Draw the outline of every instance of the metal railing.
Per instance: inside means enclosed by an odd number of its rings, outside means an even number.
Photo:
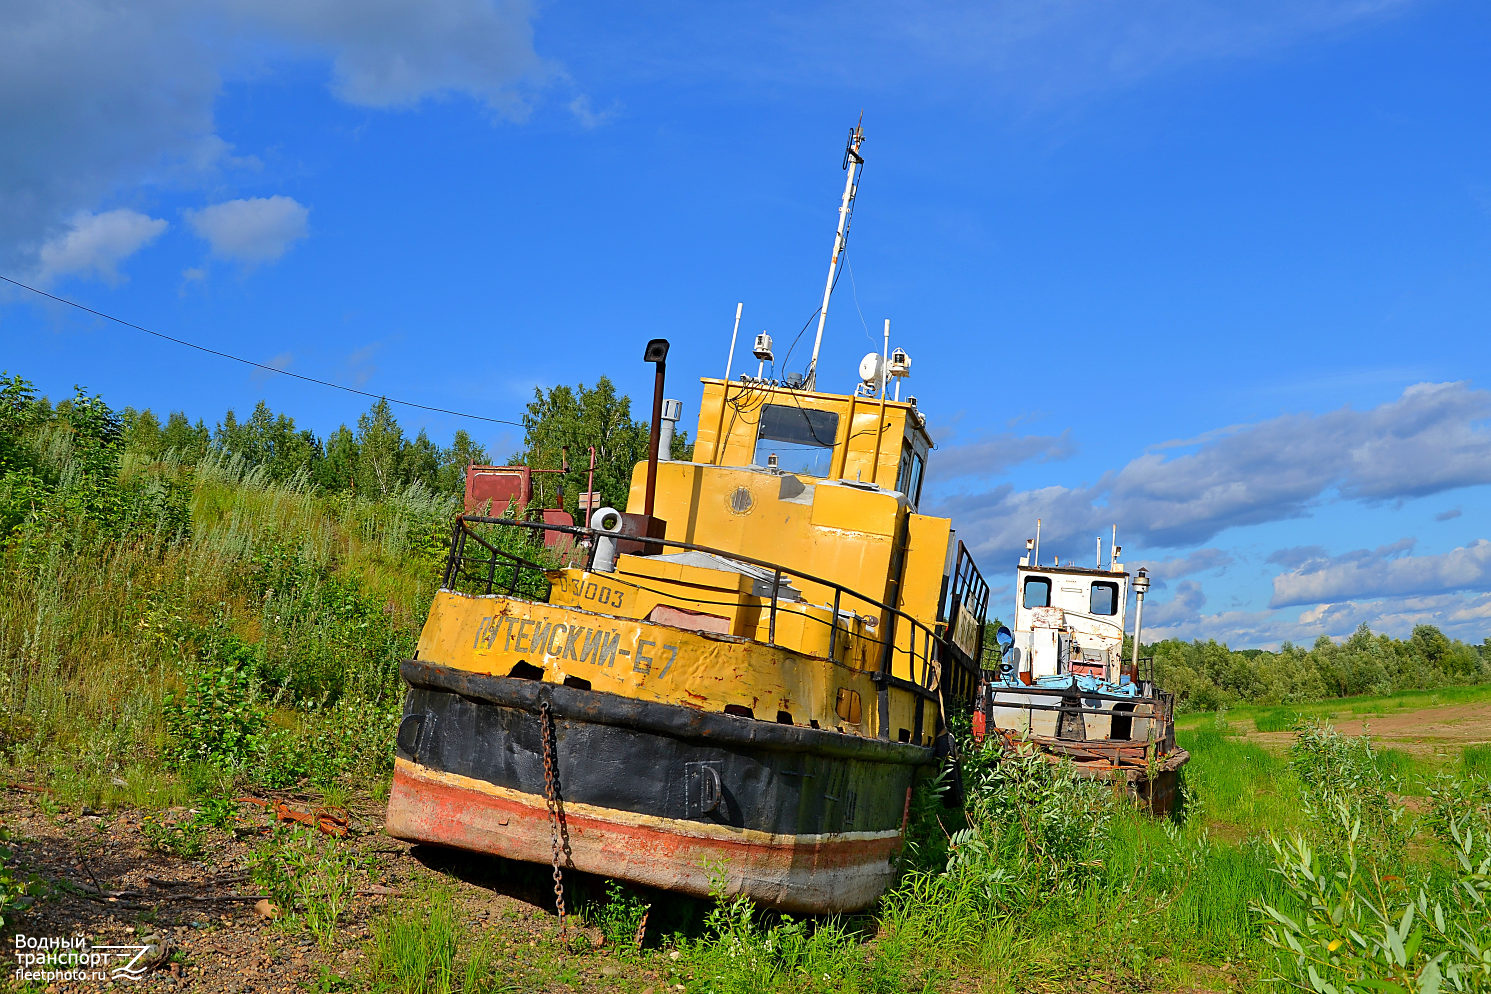
[[[591,569],[599,536],[618,537],[588,527],[463,514],[456,519],[441,588],[458,591],[457,582],[463,578],[488,595],[501,588],[510,594],[547,603],[551,585],[546,574],[557,569],[579,565]],[[768,615],[768,644],[779,648],[776,639],[778,613],[787,613],[825,623],[806,611],[795,611],[779,604],[786,577],[798,578],[833,590],[828,659],[836,662],[841,632],[840,615],[845,597],[884,612],[888,629],[884,639],[867,639],[880,647],[880,667],[869,675],[881,688],[894,687],[918,696],[915,736],[920,737],[923,701],[938,699],[935,676],[939,671],[944,648],[943,641],[931,628],[901,610],[829,579],[779,564],[700,544],[659,538],[620,536],[621,540],[649,547],[695,551],[772,573]],[[552,565],[541,564],[483,538],[474,530],[475,525],[489,525],[541,533],[564,533],[576,537],[566,563],[558,557]],[[747,601],[715,601],[658,590],[619,577],[616,582],[699,605],[757,606]],[[892,673],[896,653],[908,655],[908,672],[920,677],[909,681]],[[910,636],[904,649],[896,644],[898,623],[909,625]],[[477,559],[467,554],[467,542],[473,540],[489,554]],[[538,581],[525,586],[523,577],[531,571]],[[573,555],[576,549],[584,550],[578,562]]]
[[[991,719],[994,708],[1030,712],[1056,712],[1059,729],[1063,717],[1067,715],[1091,715],[1135,722],[1146,722],[1149,729],[1159,728],[1160,734],[1151,738],[1168,740],[1173,731],[1175,694],[1157,690],[1150,681],[1147,686],[1140,685],[1140,694],[1132,696],[1082,690],[1074,686],[1063,687],[1017,686],[993,683],[987,685],[987,698],[979,704]],[[1117,704],[1148,705],[1153,709],[1148,713],[1135,713],[1131,710],[1117,710]],[[1102,701],[1114,703],[1114,707],[1107,708],[1087,706]],[[1041,698],[1058,699],[1059,703],[1036,703]]]
[[[959,541],[955,564],[945,592],[946,616],[947,661],[952,665],[944,667],[944,686],[957,701],[972,701],[979,679],[979,667],[984,645],[988,597],[988,586],[963,542]],[[975,642],[971,651],[965,653],[955,638],[965,612],[975,627]]]

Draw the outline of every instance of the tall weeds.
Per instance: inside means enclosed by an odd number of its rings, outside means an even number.
[[[384,501],[318,493],[302,474],[277,483],[261,469],[213,452],[195,463],[118,454],[114,487],[140,499],[105,501],[125,511],[102,515],[82,501],[101,487],[80,483],[103,471],[81,463],[75,435],[51,427],[33,434],[26,454],[51,488],[45,509],[22,520],[0,552],[0,575],[8,587],[0,605],[0,753],[10,764],[94,798],[120,793],[99,786],[138,779],[144,791],[156,780],[141,768],[207,763],[280,785],[302,779],[375,778],[387,769],[398,702],[397,662],[410,654],[438,577],[441,542],[455,503],[416,485]]]

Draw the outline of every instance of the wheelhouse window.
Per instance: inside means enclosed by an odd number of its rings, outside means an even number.
[[[1050,605],[1051,587],[1051,579],[1044,577],[1027,577],[1024,582],[1023,589],[1023,606],[1027,608],[1046,607]]]
[[[1111,582],[1097,581],[1092,583],[1090,597],[1090,614],[1104,616],[1116,615],[1118,607],[1118,584]]]
[[[909,504],[914,507],[918,506],[924,467],[924,457],[914,449],[909,441],[904,441],[898,473],[896,490],[906,495]]]
[[[753,461],[755,465],[767,465],[770,455],[776,455],[778,467],[789,472],[826,478],[830,470],[839,417],[837,413],[787,405],[767,404],[762,407],[756,446]]]

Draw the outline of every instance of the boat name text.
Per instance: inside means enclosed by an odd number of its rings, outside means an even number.
[[[678,646],[640,638],[629,640],[630,648],[622,646],[623,635],[620,630],[552,622],[546,619],[520,618],[509,615],[483,616],[476,633],[472,648],[479,651],[493,651],[500,637],[503,651],[567,659],[613,668],[618,656],[631,661],[633,672],[646,675],[659,665],[658,677],[666,677],[678,654]]]

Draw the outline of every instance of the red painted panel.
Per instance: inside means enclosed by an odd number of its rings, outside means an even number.
[[[641,884],[708,897],[723,880],[727,894],[743,894],[764,905],[785,910],[818,913],[859,910],[873,903],[897,875],[895,863],[901,840],[892,836],[868,839],[809,836],[797,841],[764,841],[705,838],[635,823],[640,816],[616,811],[618,821],[566,813],[564,821],[569,848],[563,866]],[[544,864],[552,862],[552,835],[547,811],[540,796],[530,804],[412,775],[396,768],[390,796],[387,831],[394,837],[449,846]],[[677,822],[684,832],[691,822]]]
[[[531,477],[529,468],[525,466],[512,467],[470,466],[466,474],[465,512],[486,511],[486,501],[491,501],[491,514],[499,516],[505,512],[510,502],[515,503],[519,510],[525,508],[531,497]]]

